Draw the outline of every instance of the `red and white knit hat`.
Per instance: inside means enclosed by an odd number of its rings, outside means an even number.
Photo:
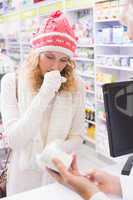
[[[53,13],[46,19],[44,24],[42,24],[40,28],[38,28],[36,34],[35,32],[31,41],[32,47],[33,48],[40,52],[49,51],[55,51],[64,53],[70,57],[71,57],[74,55],[77,45],[77,38],[72,27],[69,23],[67,19],[61,12],[62,11],[57,11]]]

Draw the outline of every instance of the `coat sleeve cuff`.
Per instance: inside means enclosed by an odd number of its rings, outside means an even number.
[[[94,196],[93,194],[93,198],[92,196],[90,200],[110,200],[107,196],[106,194],[105,196],[105,194],[101,192],[97,192]]]
[[[128,176],[124,175],[120,176],[121,185],[122,191],[123,200],[124,199],[132,199],[133,197],[133,195],[131,187],[133,184],[133,177]]]

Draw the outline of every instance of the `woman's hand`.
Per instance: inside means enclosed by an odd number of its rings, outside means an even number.
[[[89,171],[89,172],[85,174],[86,178],[87,178],[92,181],[95,182],[96,182],[97,185],[100,190],[106,193],[109,193],[113,195],[122,196],[122,191],[119,177],[112,175],[104,171],[100,170],[93,170]]]
[[[53,92],[58,92],[58,91],[60,87],[62,82],[62,78],[60,72],[58,70],[54,70],[49,72],[48,72],[44,74],[44,80],[41,88],[48,89],[48,91]]]
[[[49,169],[47,169],[50,174],[60,183],[72,189],[81,195],[85,200],[89,200],[95,193],[99,192],[99,190],[95,184],[85,177],[80,174],[77,167],[76,161],[76,157],[74,156],[72,164],[70,169],[68,171],[65,167],[62,163],[62,162],[56,159],[53,161],[55,165],[58,169],[60,172],[59,174]]]

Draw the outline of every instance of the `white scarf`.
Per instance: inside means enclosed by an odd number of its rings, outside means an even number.
[[[68,92],[62,92],[55,97],[54,103],[48,126],[48,132],[46,133],[43,132],[44,127],[43,127],[45,123],[42,122],[40,129],[35,138],[33,138],[33,141],[29,142],[29,143],[26,148],[23,149],[20,153],[20,168],[23,170],[37,170],[35,163],[35,159],[36,155],[41,153],[45,147],[45,145],[55,140],[59,139],[63,141],[66,139],[70,130],[71,126],[73,112],[72,107],[73,102],[72,93]],[[21,72],[18,77],[18,104],[19,106],[20,116],[22,116],[30,104],[32,100],[34,97],[31,93],[28,87],[28,85],[26,81],[26,76]],[[46,141],[42,141],[42,136],[43,134],[44,136],[43,138],[46,138]],[[33,126],[31,125],[29,124],[29,126]]]

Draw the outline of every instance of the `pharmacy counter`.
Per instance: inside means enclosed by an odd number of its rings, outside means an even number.
[[[57,183],[53,183],[55,184],[52,184],[35,189],[30,191],[8,197],[7,197],[2,200],[83,200],[78,194],[63,186]],[[115,200],[119,200],[121,199],[111,198],[110,196],[110,199]]]

